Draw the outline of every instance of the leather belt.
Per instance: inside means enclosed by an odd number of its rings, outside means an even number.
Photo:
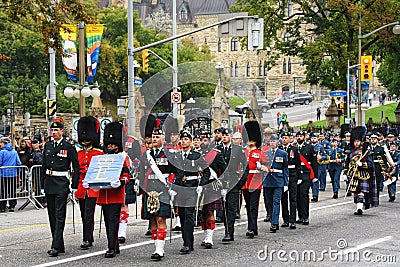
[[[297,168],[296,167],[296,165],[288,165],[288,168],[291,169]]]
[[[52,176],[68,176],[69,174],[69,172],[67,171],[56,171],[48,170],[47,168],[46,173],[47,175]]]
[[[186,181],[191,180],[196,180],[200,177],[196,176],[184,176],[186,177]]]
[[[260,173],[260,171],[256,170],[249,170],[249,174],[253,174]]]
[[[149,174],[148,177],[149,180],[158,180],[157,176],[154,174]],[[169,174],[163,174],[164,178],[168,178],[169,176]]]

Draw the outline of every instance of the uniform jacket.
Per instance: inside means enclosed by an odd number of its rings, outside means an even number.
[[[118,204],[116,203],[124,204],[125,200],[125,184],[129,183],[130,177],[130,160],[128,156],[126,156],[121,172],[120,177],[121,185],[119,188],[115,188],[101,189],[97,200],[97,204]]]
[[[329,152],[327,152],[329,156],[331,161],[328,168],[330,172],[331,171],[337,170],[339,171],[343,169],[343,165],[345,158],[344,152],[343,149],[337,147],[335,148],[332,147],[332,148],[327,151]],[[331,162],[334,160],[337,160],[335,159],[340,159],[340,161],[339,163],[335,162]]]
[[[383,159],[383,164],[386,168],[387,164],[387,159],[385,155],[384,148],[379,145],[377,145],[374,147],[373,148],[371,144],[372,155],[375,167],[375,172],[380,173],[383,171],[381,165],[378,161],[378,159],[379,157],[382,161]]]
[[[247,155],[249,173],[248,176],[246,183],[243,185],[242,189],[253,189],[253,190],[257,189],[261,190],[262,188],[262,174],[261,172],[257,170],[257,162],[265,161],[267,160],[266,155],[262,156],[261,150],[259,149],[254,149],[250,151],[246,149],[245,151],[246,157]],[[263,156],[264,159],[262,159]]]
[[[288,186],[289,173],[288,166],[288,154],[283,149],[276,148],[274,157],[272,157],[272,149],[267,150],[266,153],[268,160],[267,162],[262,162],[262,164],[268,166],[272,170],[276,169],[282,172],[267,172],[265,177],[263,181],[263,187],[267,187],[274,188]]]
[[[318,177],[318,166],[317,161],[316,154],[312,145],[304,143],[300,146],[298,143],[299,155],[301,154],[312,168],[312,169],[314,173],[314,177],[311,177],[310,174],[311,172],[301,160],[301,156],[300,159],[301,163],[300,164],[300,175],[302,180],[311,179],[315,179],[313,178]]]
[[[280,148],[288,153],[288,160],[289,180],[291,181],[297,181],[300,176],[300,172],[301,168],[300,169],[301,164],[299,155],[298,148],[290,144],[286,147],[282,146],[278,148]]]
[[[87,151],[84,149],[78,151],[79,173],[79,179],[78,188],[75,194],[76,198],[84,199],[86,195],[86,191],[89,198],[90,197],[98,197],[99,193],[99,190],[94,191],[93,189],[87,189],[83,187],[82,182],[85,178],[90,163],[93,156],[102,155],[105,153],[101,150],[96,148],[94,148],[89,151]]]
[[[218,177],[222,176],[227,166],[227,165],[222,155],[220,150],[219,150],[215,148],[211,149],[208,149],[204,151],[201,151],[204,158],[209,165],[210,168],[216,173]],[[211,183],[213,179],[210,175],[210,181]]]
[[[219,149],[224,159],[227,164],[227,167],[224,173],[225,178],[224,181],[224,187],[232,190],[229,191],[237,191],[246,183],[249,171],[248,168],[247,159],[243,148],[242,147],[231,143],[226,151],[225,150],[223,145],[220,145],[216,148]]]
[[[76,189],[78,188],[79,176],[79,165],[77,152],[74,146],[67,141],[63,138],[62,138],[59,145],[56,148],[53,141],[46,142],[44,148],[44,154],[42,166],[42,174],[45,192],[49,194],[69,193],[69,188],[70,182],[67,176],[54,176],[46,175],[46,170],[57,171],[61,171],[65,172],[70,170],[72,164],[72,181],[71,188]]]

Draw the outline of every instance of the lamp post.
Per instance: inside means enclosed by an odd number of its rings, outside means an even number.
[[[79,84],[67,84],[67,85],[64,90],[64,95],[68,98],[74,97],[80,100],[81,103],[83,98],[83,103],[85,103],[85,98],[90,97],[88,96],[96,97],[100,97],[101,94],[97,81],[92,85],[89,85],[86,81],[83,85]],[[83,107],[83,113],[80,105],[80,116],[85,116],[85,107]]]
[[[267,76],[265,76],[264,83],[264,95],[267,100],[268,98],[267,91],[267,87],[269,80]]]
[[[358,73],[359,73],[358,78],[358,86],[357,99],[358,97],[357,106],[357,126],[362,126],[362,111],[361,107],[362,103],[361,98],[362,96],[361,79],[362,72],[361,67],[362,43],[362,39],[364,39],[379,31],[388,27],[393,26],[393,33],[397,35],[400,34],[400,26],[398,21],[384,25],[374,30],[369,33],[362,35],[361,32],[361,14],[360,17],[359,25],[358,46],[358,62],[359,66]],[[368,107],[368,105],[365,106]]]

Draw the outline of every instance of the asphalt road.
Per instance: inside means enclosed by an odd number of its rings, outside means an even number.
[[[269,232],[270,224],[262,221],[265,216],[264,204],[260,203],[259,235],[252,240],[245,237],[247,223],[244,204],[241,211],[241,219],[236,222],[235,241],[230,244],[222,244],[223,225],[218,224],[215,232],[213,249],[205,250],[200,245],[204,235],[200,229],[196,227],[195,240],[195,250],[188,255],[180,255],[179,251],[182,241],[179,233],[173,233],[172,240],[166,243],[164,259],[160,262],[151,262],[150,256],[154,249],[151,239],[144,236],[148,222],[135,218],[135,205],[130,206],[131,215],[128,227],[127,242],[121,246],[121,254],[112,259],[104,259],[107,242],[103,223],[99,239],[99,208],[97,210],[94,248],[86,251],[79,250],[81,239],[81,220],[75,219],[76,234],[73,233],[72,204],[68,206],[67,223],[65,229],[65,237],[66,253],[56,258],[49,258],[46,252],[50,247],[51,239],[46,210],[35,210],[30,204],[22,211],[0,214],[0,266],[141,266],[145,265],[154,266],[269,266],[317,266],[332,266],[337,263],[347,266],[399,266],[400,258],[400,234],[398,230],[399,212],[399,202],[389,203],[385,192],[380,196],[381,203],[379,207],[368,210],[361,216],[353,216],[354,205],[351,197],[343,199],[345,193],[342,185],[338,200],[332,199],[332,190],[329,185],[326,192],[320,192],[320,202],[310,204],[310,226],[298,225],[296,230],[282,228],[275,234]],[[79,211],[75,209],[75,217],[79,218]],[[18,207],[24,202],[20,201]]]

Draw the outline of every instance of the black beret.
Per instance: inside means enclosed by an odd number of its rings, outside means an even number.
[[[56,121],[58,122],[55,122],[51,123],[50,128],[55,128],[64,129],[64,126],[62,122]]]
[[[152,135],[163,135],[164,133],[162,129],[160,128],[155,128],[152,133]]]
[[[306,136],[306,132],[302,130],[301,130],[297,132],[296,135],[297,136],[301,135]]]
[[[229,128],[223,128],[222,130],[222,134],[231,134],[232,132],[233,131]]]

